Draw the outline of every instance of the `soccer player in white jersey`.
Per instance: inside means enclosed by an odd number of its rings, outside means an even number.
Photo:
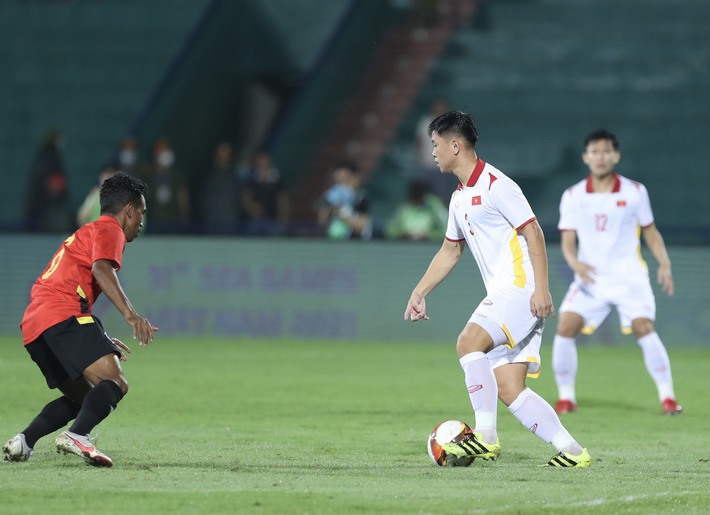
[[[479,158],[475,148],[479,135],[472,117],[464,112],[450,111],[433,120],[428,128],[433,145],[433,156],[441,172],[454,174],[460,182],[450,201],[448,225],[444,242],[411,295],[404,314],[405,320],[428,320],[425,297],[452,271],[467,245],[478,264],[487,293],[472,315],[457,339],[457,351],[475,417],[474,435],[460,443],[443,446],[446,452],[460,457],[473,456],[492,460],[499,456],[501,448],[497,432],[497,403],[498,397],[528,430],[558,450],[546,465],[561,467],[586,467],[592,463],[589,454],[566,430],[551,405],[525,385],[526,376],[537,376],[540,368],[539,350],[545,317],[555,315],[548,284],[547,261],[544,235],[526,199],[517,184],[499,170]]]
[[[619,312],[622,334],[634,334],[642,351],[647,370],[655,383],[663,412],[672,415],[680,414],[683,408],[678,405],[675,397],[668,353],[654,328],[656,305],[649,278],[648,268],[641,255],[639,233],[643,234],[644,240],[658,262],[657,280],[667,294],[674,295],[674,286],[670,262],[662,236],[656,228],[649,198],[645,186],[615,173],[615,168],[621,157],[617,137],[608,131],[598,130],[586,136],[582,158],[590,172],[588,176],[565,191],[561,200],[559,225],[563,256],[575,275],[561,306],[557,332],[553,344],[553,367],[559,395],[555,408],[558,413],[574,412],[577,408],[575,384],[578,365],[576,339],[579,333],[593,334],[614,307]]]

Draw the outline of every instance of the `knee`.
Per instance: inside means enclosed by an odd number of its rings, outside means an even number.
[[[636,319],[632,321],[632,330],[637,339],[646,336],[654,331],[654,325],[652,321],[648,319],[642,318],[644,319]]]
[[[458,357],[460,358],[469,353],[470,352],[469,347],[465,341],[462,337],[462,335],[459,335],[456,345],[456,349]]]
[[[560,325],[558,328],[557,334],[562,337],[567,338],[576,338],[577,334],[579,333],[573,330],[572,330],[568,327],[564,327]]]
[[[498,396],[501,402],[503,402],[506,406],[510,406],[518,397],[525,387],[521,388],[519,385],[509,384],[498,384]]]
[[[557,334],[562,337],[569,338],[575,338],[583,328],[584,322],[583,318],[576,314],[568,313],[564,312],[560,316],[557,329]]]
[[[458,357],[460,358],[470,353],[475,352],[487,352],[484,346],[478,345],[471,341],[460,336],[457,340],[456,348]]]
[[[493,347],[493,342],[489,335],[480,327],[473,325],[469,325],[458,337],[456,346],[458,357],[460,358],[472,352],[489,352]]]
[[[122,377],[115,381],[114,381],[122,392],[122,396],[126,395],[128,391],[128,384],[125,378],[123,377]]]

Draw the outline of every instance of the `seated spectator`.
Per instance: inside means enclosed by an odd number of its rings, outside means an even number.
[[[369,214],[369,204],[366,193],[361,187],[361,176],[358,170],[351,164],[345,164],[338,166],[333,172],[333,184],[322,196],[318,213],[318,224],[325,229],[326,234],[329,239],[360,239],[367,240],[372,237],[372,224]]]
[[[427,183],[421,180],[413,180],[408,186],[408,197],[397,209],[392,218],[388,221],[385,231],[387,238],[395,239],[416,240],[432,239],[437,240],[443,239],[446,230],[447,212],[446,208],[440,199],[430,191]]]
[[[288,228],[290,213],[289,196],[283,184],[279,170],[273,164],[270,152],[262,151],[255,156],[254,163],[243,189],[241,197],[245,221],[244,225],[246,234],[256,236],[265,236],[286,234]]]

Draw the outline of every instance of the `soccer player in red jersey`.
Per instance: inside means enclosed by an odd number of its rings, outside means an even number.
[[[120,270],[125,244],[138,237],[146,209],[147,187],[142,181],[120,172],[103,182],[100,192],[101,214],[99,219],[82,227],[65,240],[32,287],[30,301],[21,322],[24,346],[43,374],[50,389],[58,388],[63,395],[47,404],[27,427],[2,447],[5,461],[25,461],[29,459],[38,440],[74,421],[71,426],[56,438],[57,451],[82,456],[89,465],[107,467],[113,466],[111,459],[96,448],[88,436],[92,429],[112,412],[129,388],[120,363],[131,350],[123,342],[107,335],[99,319],[92,314],[92,307],[102,291],[122,314],[133,331],[133,336],[142,347],[153,341],[153,334],[158,328],[137,313],[124,292],[116,272]]]

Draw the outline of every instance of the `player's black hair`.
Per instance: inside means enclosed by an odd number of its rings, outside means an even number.
[[[454,135],[462,137],[470,146],[474,148],[478,140],[478,131],[474,120],[470,114],[460,111],[449,111],[434,119],[429,125],[427,132],[430,138],[434,132],[441,136],[452,136]]]
[[[605,129],[600,129],[590,132],[586,137],[584,141],[584,149],[586,149],[589,143],[604,140],[610,141],[615,151],[619,151],[620,145],[616,135],[609,131]]]
[[[140,204],[141,200],[141,196],[147,196],[148,189],[146,184],[142,181],[123,172],[118,172],[103,182],[100,189],[100,205],[102,214],[118,214],[125,205],[131,203],[136,204]]]

